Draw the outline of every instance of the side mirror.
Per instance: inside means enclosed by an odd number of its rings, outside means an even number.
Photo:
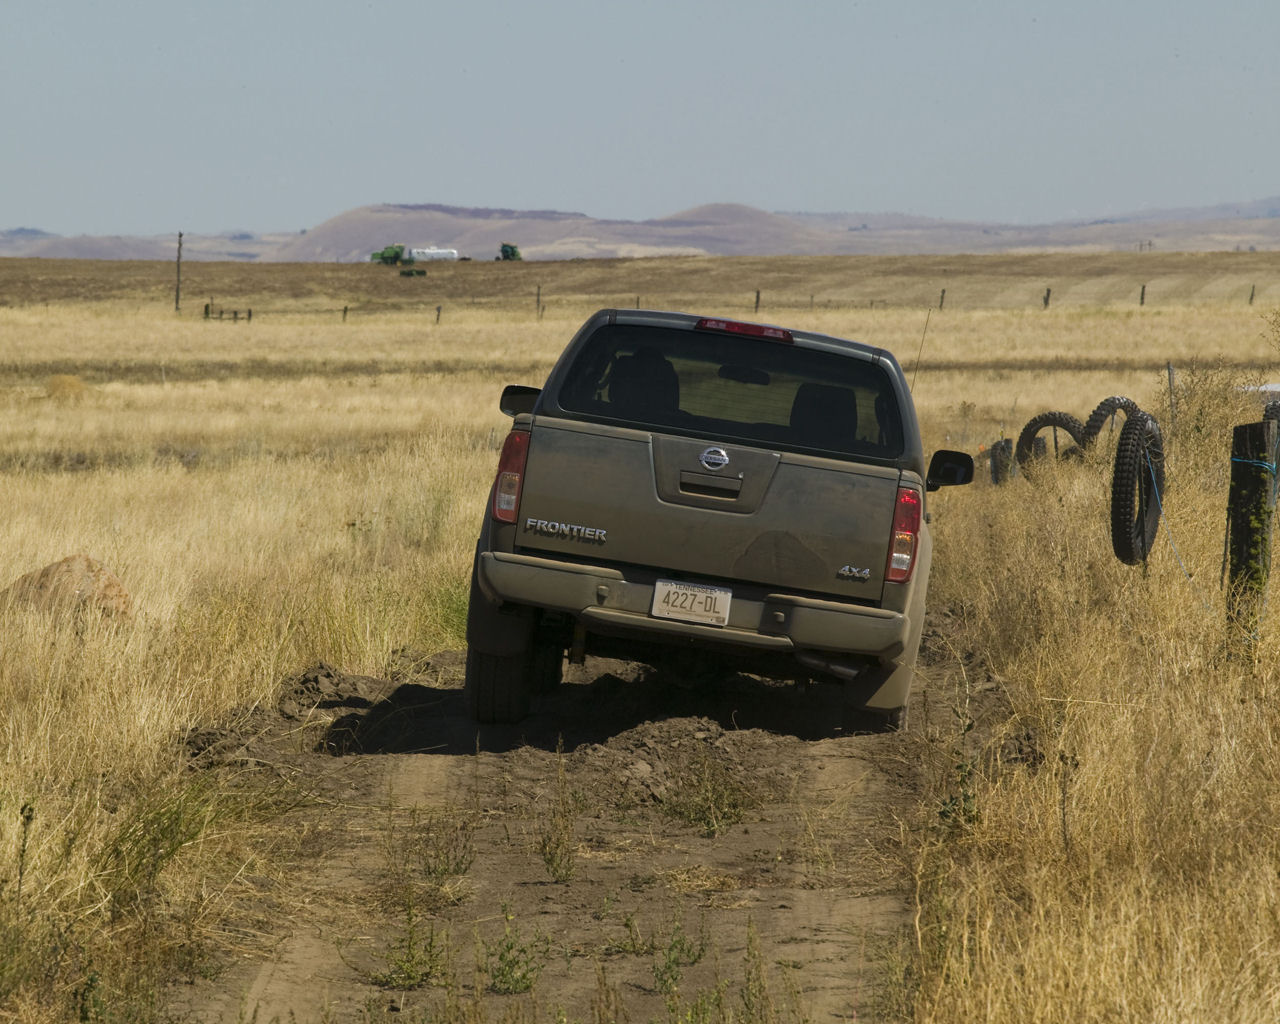
[[[974,463],[972,457],[966,453],[948,450],[938,450],[933,455],[930,462],[926,479],[926,489],[931,492],[943,486],[963,485],[971,482],[974,476]]]
[[[513,417],[523,414],[532,413],[537,399],[541,393],[541,389],[522,385],[507,385],[502,392],[499,405],[502,412],[507,415]]]

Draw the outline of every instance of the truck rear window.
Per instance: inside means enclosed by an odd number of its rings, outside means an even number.
[[[620,324],[602,326],[582,345],[557,397],[561,409],[588,417],[667,428],[672,432],[740,441],[757,445],[892,459],[903,453],[903,427],[890,375],[873,362],[826,351],[753,338],[698,331]]]

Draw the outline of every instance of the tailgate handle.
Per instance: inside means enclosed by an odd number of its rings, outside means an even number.
[[[737,498],[741,492],[742,480],[737,478],[727,478],[681,470],[679,482],[681,492],[696,495],[729,499]]]

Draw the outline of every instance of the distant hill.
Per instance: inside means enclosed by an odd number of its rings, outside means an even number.
[[[738,204],[709,204],[657,219],[640,221],[604,220],[573,212],[459,207],[436,204],[379,204],[352,209],[298,234],[227,233],[220,235],[183,235],[183,259],[271,262],[362,262],[374,250],[397,241],[413,247],[450,247],[474,259],[493,259],[503,241],[517,244],[526,259],[627,258],[668,255],[800,255],[1054,252],[1280,250],[1280,197],[1200,208],[1151,211],[1104,219],[1035,225],[960,222],[895,214],[769,212]],[[174,259],[177,237],[64,237],[29,228],[0,231],[0,256],[111,259]]]

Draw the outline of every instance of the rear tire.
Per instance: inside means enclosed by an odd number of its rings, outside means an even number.
[[[467,653],[465,690],[470,710],[474,719],[481,723],[515,723],[526,717],[529,710],[531,694],[527,655],[493,655],[470,647]]]
[[[905,731],[908,723],[908,708],[904,706],[892,709],[881,709],[846,707],[843,718],[843,731],[846,735],[861,733],[888,733]]]
[[[482,723],[510,723],[519,721],[528,715],[533,679],[531,668],[536,610],[524,606],[492,603],[482,594],[473,568],[467,622],[468,646],[464,689],[469,709],[475,721]]]
[[[544,695],[553,692],[562,683],[565,655],[565,650],[555,639],[540,635],[540,631],[535,630],[533,642],[528,657],[528,669],[532,692],[538,695]]]

